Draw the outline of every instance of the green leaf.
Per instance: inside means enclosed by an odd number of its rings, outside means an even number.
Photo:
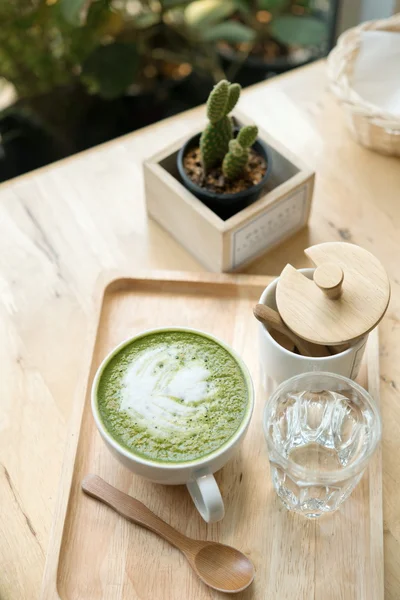
[[[161,3],[165,9],[170,9],[189,4],[193,0],[161,0]]]
[[[123,94],[127,88],[134,80],[138,65],[138,53],[135,45],[118,42],[104,46],[100,46],[94,50],[84,63],[82,73],[82,80],[89,86],[91,90],[97,92],[104,97],[109,99],[117,97]]]
[[[272,20],[270,27],[271,34],[279,41],[291,46],[317,46],[321,44],[326,40],[327,34],[326,27],[323,22],[313,17],[306,16],[282,15]]]
[[[252,42],[255,37],[255,32],[250,28],[236,21],[227,21],[208,28],[202,32],[202,39],[206,41],[225,41],[231,43]]]
[[[135,26],[139,29],[146,29],[160,22],[160,13],[156,12],[145,12],[137,15],[134,19]]]
[[[96,32],[100,30],[102,34],[103,33],[102,29],[108,21],[119,15],[118,11],[111,10],[107,3],[103,1],[100,2],[96,1],[97,2],[92,2],[87,12],[86,20],[85,25],[90,31]]]
[[[243,14],[249,14],[251,11],[251,6],[249,0],[234,0],[235,2],[236,7],[237,11]]]
[[[290,2],[287,1],[289,0],[258,0],[258,3],[259,9],[264,10],[271,11],[284,9]]]
[[[232,0],[196,0],[187,6],[185,10],[185,19],[188,24],[194,27],[203,28],[218,22],[230,16],[236,9],[236,3]]]
[[[59,8],[62,15],[67,22],[73,25],[80,25],[82,20],[81,16],[86,4],[87,4],[87,0],[59,0]]]

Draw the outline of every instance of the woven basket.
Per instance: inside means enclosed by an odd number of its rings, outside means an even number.
[[[349,128],[356,141],[362,145],[381,153],[388,155],[400,156],[400,117],[386,112],[361,98],[351,87],[351,78],[354,62],[359,50],[361,33],[365,31],[374,30],[400,32],[400,13],[388,19],[368,22],[346,31],[339,37],[337,45],[330,53],[327,61],[329,78],[333,92],[339,99],[344,110]]]

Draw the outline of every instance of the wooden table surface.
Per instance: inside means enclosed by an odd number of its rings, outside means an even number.
[[[192,131],[204,113],[201,107],[12,181],[0,185],[0,528],[0,600],[33,600],[38,597],[76,382],[81,372],[80,356],[93,310],[95,282],[103,270],[170,269],[196,271],[204,269],[158,225],[146,219],[141,162],[177,137]],[[385,579],[386,600],[400,599],[400,271],[399,248],[400,224],[400,160],[377,155],[354,144],[345,128],[342,113],[328,91],[324,63],[316,63],[245,91],[240,107],[318,172],[310,226],[247,269],[249,273],[278,274],[287,262],[299,267],[307,264],[302,252],[306,246],[324,241],[343,240],[357,243],[374,253],[386,265],[392,284],[392,300],[381,328],[381,399],[384,424],[383,459]]]

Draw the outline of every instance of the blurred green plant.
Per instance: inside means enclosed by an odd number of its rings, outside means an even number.
[[[178,78],[194,68],[213,74],[216,80],[223,76],[216,57],[212,52],[212,44],[197,45],[202,38],[184,19],[184,8],[191,3],[185,0],[14,0],[10,2],[0,2],[0,76],[14,85],[20,97],[29,97],[44,93],[56,87],[80,82],[92,92],[110,98],[119,96],[133,83],[141,78],[149,80],[159,74],[160,63],[186,67],[177,72],[168,67],[162,75]]]
[[[289,48],[299,48],[322,47],[327,41],[327,25],[318,13],[316,2],[312,0],[196,0],[188,5],[185,10],[185,18],[190,27],[195,30],[204,41],[225,42],[239,49],[246,57],[259,44],[272,40]]]
[[[225,77],[219,54],[218,44],[225,42],[238,49],[243,61],[258,42],[272,37],[287,45],[317,45],[322,43],[326,34],[324,25],[312,15],[312,0],[11,0],[0,0],[0,77],[14,85],[21,106],[33,112],[57,134],[79,113],[79,105],[93,94],[109,99],[143,90],[158,90],[161,82],[181,79],[194,70],[212,77],[216,83]]]
[[[216,42],[224,41],[233,44],[252,44],[271,35],[281,43],[296,46],[320,45],[326,37],[326,29],[323,22],[312,15],[312,2],[307,0],[165,0],[14,0],[0,3],[0,75],[14,85],[20,98],[44,93],[58,86],[70,85],[79,81],[93,93],[98,93],[108,98],[119,96],[134,82],[146,75],[146,66],[152,65],[153,69],[147,69],[147,78],[157,70],[156,62],[183,65],[212,74],[216,81],[223,77],[215,46]],[[301,10],[302,14],[293,14],[294,7]]]
[[[196,49],[197,37],[190,42],[189,28],[184,24],[183,11],[188,2],[180,0],[14,0],[10,2],[0,1],[0,77],[13,85],[18,99],[15,109],[34,116],[58,139],[70,137],[68,128],[77,127],[83,104],[89,104],[91,96],[98,95],[107,99],[115,99],[125,94],[151,90],[156,94],[163,93],[159,83],[182,79],[195,68],[212,74],[217,81],[223,75],[216,57],[208,47],[204,51]]]
[[[47,92],[55,87],[67,85],[81,81],[94,91],[102,93],[106,98],[120,94],[134,79],[138,66],[138,42],[130,20],[124,21],[123,8],[114,8],[112,0],[97,0],[90,2],[83,0],[14,0],[10,3],[2,2],[0,6],[0,75],[15,85],[19,97],[28,97]],[[126,41],[120,42],[119,37],[127,32],[131,34]]]

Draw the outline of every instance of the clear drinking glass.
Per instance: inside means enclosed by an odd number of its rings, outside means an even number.
[[[378,407],[368,393],[357,383],[342,376],[321,372],[312,372],[293,377],[280,385],[266,403],[263,423],[268,449],[273,485],[279,497],[287,509],[297,512],[309,518],[316,518],[333,511],[349,496],[359,481],[381,437],[381,419]]]

